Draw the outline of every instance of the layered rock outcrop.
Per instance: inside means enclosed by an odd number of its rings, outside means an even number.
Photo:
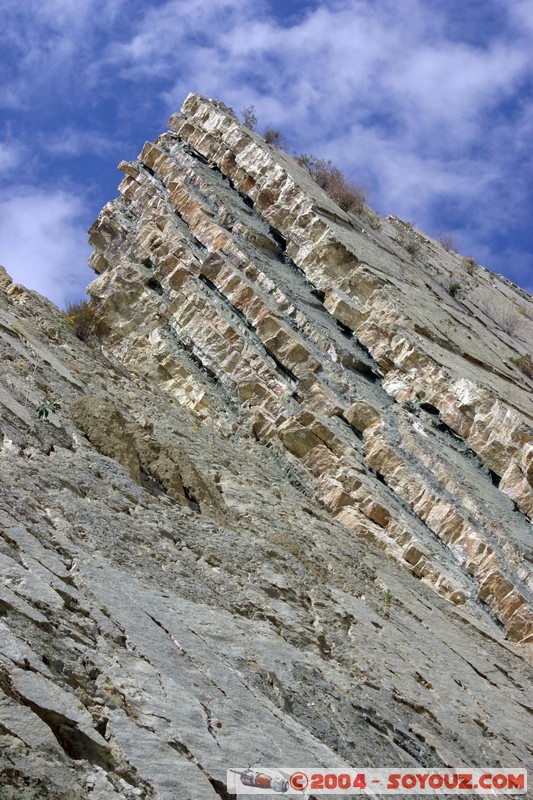
[[[462,260],[399,220],[346,214],[290,158],[247,129],[222,104],[191,94],[165,134],[145,146],[137,162],[124,163],[120,197],[105,207],[90,233],[97,279],[89,286],[97,314],[99,340],[80,342],[51,303],[0,276],[1,420],[0,558],[4,579],[0,601],[1,791],[9,799],[226,798],[226,769],[247,764],[262,766],[525,766],[528,762],[531,617],[532,383],[511,360],[532,349],[532,298],[502,278]]]
[[[125,174],[120,198],[107,206],[91,230],[92,265],[101,276],[89,289],[98,303],[106,342],[117,356],[155,378],[181,402],[218,427],[280,447],[314,476],[313,493],[354,534],[371,537],[454,603],[484,602],[504,627],[511,641],[524,641],[532,633],[530,520],[533,510],[531,459],[533,442],[531,382],[511,361],[523,349],[533,349],[533,305],[530,296],[504,279],[470,264],[395,218],[377,223],[375,215],[357,218],[342,211],[292,159],[245,128],[220,104],[192,94],[170,122],[171,131],[144,147],[138,161],[120,165]]]

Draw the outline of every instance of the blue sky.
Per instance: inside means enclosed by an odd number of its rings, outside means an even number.
[[[347,174],[370,189],[370,204],[383,214],[395,214],[438,238],[442,231],[453,233],[463,253],[533,292],[533,0],[145,0],[0,0],[2,24],[0,58],[0,261],[15,279],[60,303],[80,298],[93,276],[87,265],[86,231],[105,203],[117,195],[119,160],[136,158],[144,142],[164,131],[169,114],[177,110],[190,90],[221,99],[237,112],[254,103],[261,131],[268,124],[282,129],[292,149],[332,159]]]

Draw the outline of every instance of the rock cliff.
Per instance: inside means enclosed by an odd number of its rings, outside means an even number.
[[[222,103],[191,94],[158,141],[146,144],[136,162],[123,163],[119,198],[106,205],[90,232],[96,278],[89,289],[96,312],[98,340],[80,342],[52,304],[1,275],[0,313],[2,445],[0,674],[3,745],[1,788],[6,798],[226,798],[225,773],[231,766],[410,766],[520,766],[526,763],[532,633],[533,381],[520,367],[533,350],[533,299],[508,280],[456,255],[399,219],[344,212],[292,158],[244,127]]]

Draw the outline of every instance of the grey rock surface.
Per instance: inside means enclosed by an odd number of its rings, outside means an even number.
[[[172,240],[179,270],[172,295],[156,261],[155,227],[164,194],[145,177],[142,191],[131,200],[131,229],[117,246],[116,228],[93,230],[101,275],[92,291],[100,300],[100,340],[79,341],[53,304],[0,275],[0,483],[0,730],[0,796],[7,800],[226,799],[226,769],[238,766],[461,766],[520,767],[531,762],[531,650],[516,617],[527,597],[530,524],[469,445],[476,436],[457,438],[428,410],[397,394],[385,365],[385,345],[379,358],[324,311],[322,294],[280,257],[279,230],[275,235],[257,197],[253,211],[213,167],[183,153],[193,202],[210,203],[212,215],[233,214],[222,261],[253,256],[244,279],[223,285],[217,251],[193,239],[210,220],[202,211],[189,225],[174,214],[183,241]],[[460,558],[424,517],[424,502],[459,530],[450,508],[468,517],[478,554],[491,545],[508,585],[508,612],[485,594],[474,564]],[[518,381],[510,383],[515,411],[505,434],[517,453],[525,450],[529,396]],[[203,127],[218,125],[238,156],[242,131],[222,107],[207,103]],[[364,248],[385,250],[383,273],[399,255],[384,226]],[[473,393],[478,418],[483,398],[513,374],[510,366],[503,378],[492,372]],[[320,208],[353,240],[353,221],[324,196]],[[274,196],[292,164],[284,154],[273,154],[279,166],[269,173]],[[323,250],[323,269],[339,270],[338,252]],[[241,289],[244,319],[223,298]],[[59,402],[60,408],[39,420],[37,408]],[[457,387],[457,362],[450,363],[449,387]],[[303,195],[318,192],[302,174]],[[424,572],[418,547],[435,572]],[[403,386],[423,378],[404,373]],[[283,194],[288,207],[304,200]],[[147,227],[134,227],[135,214],[142,216]],[[165,292],[145,287],[155,279]],[[421,318],[432,314],[416,301]],[[389,358],[398,358],[388,336]],[[255,312],[254,332],[246,324]]]

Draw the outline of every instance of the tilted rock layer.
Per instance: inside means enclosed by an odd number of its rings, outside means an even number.
[[[0,386],[2,416],[0,550],[4,579],[0,609],[0,723],[4,737],[2,790],[7,798],[225,798],[225,769],[239,765],[518,766],[528,763],[528,655],[532,639],[531,517],[533,513],[533,383],[511,360],[533,350],[533,300],[510,282],[452,254],[399,219],[380,220],[368,209],[360,216],[344,213],[291,158],[242,126],[224,105],[192,94],[156,143],[146,143],[137,162],[124,163],[120,197],[106,206],[90,231],[96,279],[89,288],[97,313],[99,344],[79,342],[49,302],[1,277],[0,338],[5,369]],[[48,418],[35,413],[48,402]]]
[[[342,212],[295,162],[245,128],[221,105],[190,95],[181,114],[171,117],[171,132],[145,145],[138,161],[120,165],[126,175],[119,199],[106,207],[91,231],[92,265],[102,276],[90,286],[91,295],[98,300],[108,344],[116,355],[162,385],[179,401],[223,429],[233,421],[245,435],[275,446],[298,461],[313,478],[313,493],[334,516],[358,536],[372,537],[455,604],[482,600],[504,627],[511,641],[524,641],[531,633],[531,552],[527,544],[533,505],[533,443],[531,381],[509,360],[531,341],[533,308],[530,296],[478,267],[472,277],[458,258],[395,219],[371,226]],[[504,321],[518,315],[513,337],[480,311],[480,298]]]

